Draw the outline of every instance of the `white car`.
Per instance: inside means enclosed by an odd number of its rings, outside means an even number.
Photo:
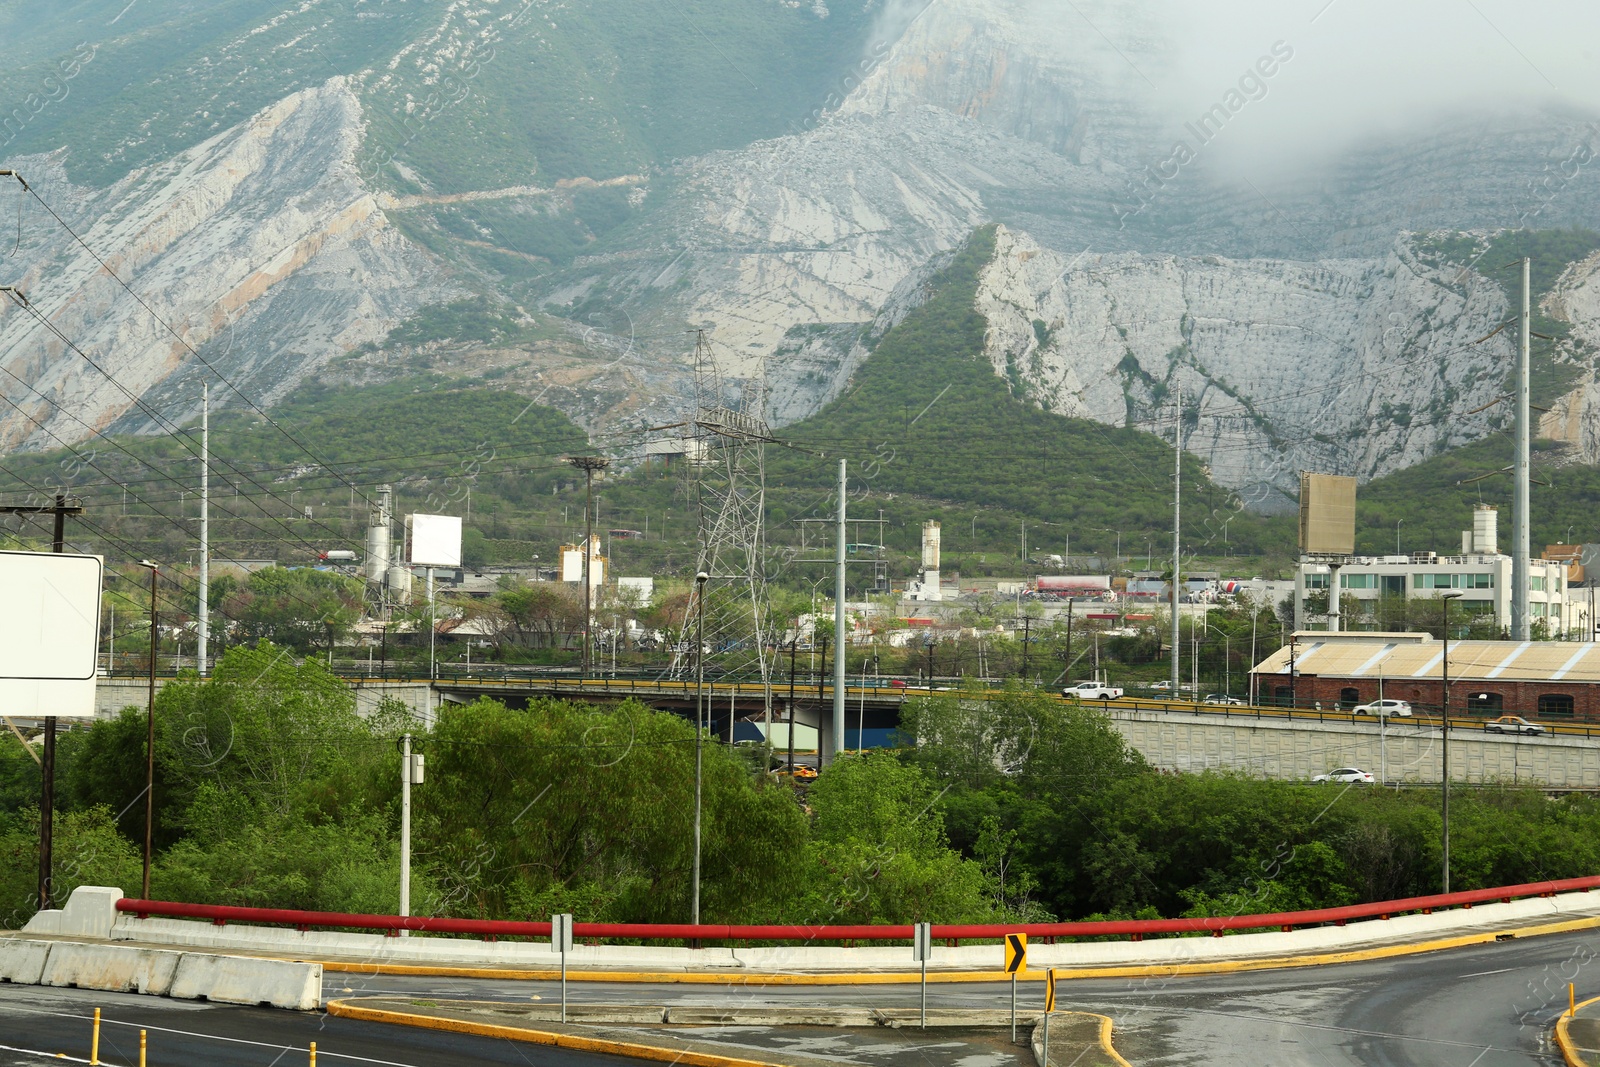
[[[1246,703],[1243,699],[1237,698],[1227,694],[1215,693],[1207,695],[1202,702],[1207,705],[1238,706],[1244,706]]]
[[[1375,778],[1373,774],[1354,767],[1335,769],[1325,774],[1317,775],[1312,778],[1312,783],[1343,783],[1374,784]]]
[[[1489,720],[1484,723],[1484,730],[1488,732],[1509,733],[1536,735],[1546,733],[1546,728],[1538,724],[1532,723],[1518,716],[1512,715],[1503,715],[1494,719]]]
[[[1407,701],[1395,699],[1382,699],[1359,705],[1352,709],[1353,713],[1380,716],[1411,717],[1413,713],[1411,706]]]

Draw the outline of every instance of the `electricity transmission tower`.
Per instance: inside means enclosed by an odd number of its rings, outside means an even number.
[[[703,623],[702,652],[692,652],[681,643],[670,670],[681,677],[694,670],[696,655],[705,655],[707,672],[715,677],[736,676],[763,684],[770,715],[770,678],[775,645],[771,631],[766,569],[764,445],[773,439],[764,417],[765,385],[759,377],[744,380],[736,390],[726,388],[708,347],[704,331],[698,331],[695,352],[696,395],[694,411],[685,428],[685,471],[697,511],[698,551],[697,571],[709,577],[696,585],[695,622]],[[722,718],[716,709],[707,709],[710,721]],[[732,712],[725,722],[727,734],[732,734]]]

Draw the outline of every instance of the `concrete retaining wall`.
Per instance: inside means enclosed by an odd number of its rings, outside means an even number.
[[[1396,719],[1385,730],[1375,723],[1320,723],[1313,720],[1114,710],[1109,712],[1112,723],[1133,747],[1155,766],[1177,771],[1236,770],[1258,777],[1302,781],[1340,766],[1356,766],[1380,776],[1386,763],[1387,781],[1424,784],[1441,781],[1442,749],[1440,730]],[[1532,784],[1559,789],[1600,789],[1600,739],[1561,735],[1539,737],[1487,734],[1480,729],[1451,730],[1451,781],[1472,783],[1503,782]]]
[[[404,705],[421,721],[431,725],[441,700],[440,695],[425,682],[403,682],[353,679],[348,682],[355,696],[357,713],[364,717],[374,712],[380,701],[387,699],[396,700]],[[144,679],[124,678],[99,678],[96,685],[95,712],[97,718],[115,718],[124,708],[132,707],[143,710],[148,703],[148,681]],[[162,688],[169,679],[157,678],[157,689]]]

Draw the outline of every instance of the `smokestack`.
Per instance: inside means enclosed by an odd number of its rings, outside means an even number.
[[[1498,511],[1494,506],[1480,504],[1475,507],[1473,519],[1472,544],[1472,551],[1477,554],[1490,555],[1498,554],[1498,538],[1497,533]]]

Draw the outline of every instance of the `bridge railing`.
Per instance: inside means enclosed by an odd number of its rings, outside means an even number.
[[[1588,890],[1600,887],[1600,877],[1590,876],[1314,910],[1266,914],[1173,919],[1066,922],[1062,923],[933,925],[932,936],[955,945],[962,941],[998,941],[1007,934],[1021,932],[1042,940],[1125,938],[1136,941],[1151,936],[1221,936],[1229,932],[1337,925],[1363,920],[1386,920],[1395,916]],[[294,927],[299,930],[324,929],[380,931],[392,935],[402,930],[490,938],[549,938],[551,923],[338,913],[183,903],[123,898],[115,904],[118,911],[144,919],[152,916],[207,920],[218,926],[231,922]],[[795,942],[910,942],[914,936],[911,925],[762,925],[574,923],[573,935],[595,941],[704,943]]]

